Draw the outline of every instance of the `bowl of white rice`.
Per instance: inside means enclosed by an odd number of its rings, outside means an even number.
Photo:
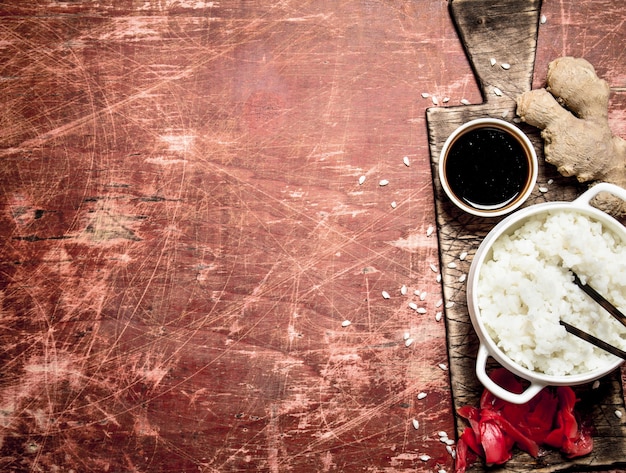
[[[567,332],[560,322],[562,320],[619,348],[626,351],[626,328],[595,302],[574,283],[572,271],[622,311],[626,311],[626,228],[614,218],[592,206],[591,201],[599,192],[608,192],[626,200],[626,190],[611,184],[602,183],[593,187],[572,202],[553,202],[534,205],[520,210],[501,221],[483,240],[472,262],[468,278],[467,292],[469,315],[480,342],[475,371],[482,384],[495,395],[507,401],[519,404],[527,402],[546,386],[579,385],[599,379],[619,367],[623,360]],[[522,394],[512,393],[493,382],[487,374],[488,357],[530,383]]]

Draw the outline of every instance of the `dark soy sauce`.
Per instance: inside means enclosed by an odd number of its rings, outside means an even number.
[[[458,137],[449,150],[445,164],[445,171],[450,189],[460,200],[477,209],[495,209],[500,208],[515,200],[518,195],[523,192],[530,173],[529,162],[522,144],[507,132],[494,127],[484,127],[471,130]]]

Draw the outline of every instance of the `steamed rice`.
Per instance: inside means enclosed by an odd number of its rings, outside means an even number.
[[[579,288],[574,283],[570,268],[577,273],[582,281],[589,284],[622,311],[626,308],[626,243],[599,222],[574,211],[561,210],[542,213],[531,218],[510,235],[503,235],[494,242],[491,255],[487,257],[480,272],[477,291],[480,314],[487,333],[507,356],[520,365],[534,371],[556,376],[586,373],[615,362],[616,357],[568,333],[559,323],[561,319],[621,349],[626,349],[626,329]]]

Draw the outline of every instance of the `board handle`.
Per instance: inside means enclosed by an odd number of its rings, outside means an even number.
[[[541,5],[541,0],[449,0],[450,14],[478,82],[483,98],[486,102],[499,101],[515,101],[516,97],[531,89],[534,69]],[[497,62],[492,65],[492,58]]]

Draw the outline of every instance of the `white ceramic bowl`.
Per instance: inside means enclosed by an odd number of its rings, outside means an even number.
[[[481,268],[486,260],[491,257],[491,249],[495,241],[504,234],[510,234],[525,223],[529,218],[545,212],[563,209],[576,212],[595,219],[600,222],[626,242],[626,228],[614,218],[592,206],[590,202],[599,192],[608,192],[626,201],[626,190],[612,184],[602,183],[591,188],[572,202],[553,202],[534,205],[518,211],[508,216],[492,229],[480,245],[470,267],[467,286],[467,300],[470,317],[480,342],[476,364],[476,374],[481,383],[498,398],[517,404],[522,404],[530,400],[546,386],[572,386],[587,383],[603,377],[617,368],[624,362],[620,359],[596,370],[576,375],[556,376],[530,370],[511,360],[496,344],[489,335],[481,319],[478,303],[477,290]],[[531,383],[522,394],[516,394],[504,389],[492,381],[486,371],[487,361],[490,356],[502,366],[518,376],[527,380]]]
[[[459,208],[473,215],[485,217],[495,217],[504,215],[517,209],[525,202],[530,195],[536,183],[538,171],[538,162],[535,149],[527,136],[516,126],[503,120],[494,118],[478,118],[470,121],[456,128],[446,140],[441,150],[438,165],[438,172],[442,188],[450,200]],[[512,136],[521,146],[528,162],[528,174],[525,179],[525,184],[516,197],[511,200],[498,205],[478,207],[471,205],[455,194],[446,174],[446,164],[449,152],[460,137],[471,131],[484,128],[495,128]]]

